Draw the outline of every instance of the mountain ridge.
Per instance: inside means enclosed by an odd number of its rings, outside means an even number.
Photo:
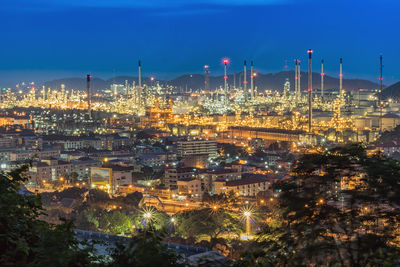
[[[283,71],[275,73],[257,73],[257,77],[254,78],[254,83],[259,91],[268,89],[282,91],[284,84],[287,78],[291,84],[291,90],[294,90],[294,71]],[[187,89],[198,90],[204,88],[204,74],[185,74],[170,80],[157,80],[163,85],[168,84],[183,90]],[[108,79],[103,79],[95,77],[92,78],[92,87],[94,91],[109,89],[112,83],[123,84],[127,81],[131,84],[134,80],[137,85],[138,78],[133,76],[118,76]],[[65,84],[66,88],[86,90],[86,82],[85,78],[73,77],[48,81],[44,83],[46,88],[59,89],[61,84]],[[375,89],[379,87],[378,83],[362,79],[343,79],[343,89],[350,91],[361,89]],[[326,75],[324,78],[324,89],[335,89],[339,87],[339,78]],[[224,85],[224,80],[222,75],[217,76],[210,76],[210,88],[213,89]],[[313,89],[320,89],[321,81],[321,74],[313,72]],[[306,91],[308,80],[308,72],[301,72],[301,89]],[[243,84],[243,72],[235,74],[236,80],[237,87],[240,79]],[[234,73],[228,76],[228,83],[231,87],[234,82]],[[149,77],[142,77],[142,83],[147,84],[151,83]],[[248,70],[247,75],[248,87],[250,87],[250,73]]]

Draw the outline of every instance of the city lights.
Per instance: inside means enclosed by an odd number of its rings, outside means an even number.
[[[0,203],[2,247],[1,266],[52,266],[65,265],[88,266],[159,266],[398,266],[400,261],[400,89],[397,46],[400,3],[383,4],[378,1],[359,1],[355,4],[344,1],[307,1],[303,4],[281,1],[241,0],[199,1],[111,1],[22,1],[6,0],[2,16],[2,50],[0,80]],[[372,33],[378,29],[379,34],[371,40]],[[314,49],[306,49],[305,43],[312,44]],[[386,55],[371,54],[382,50]]]

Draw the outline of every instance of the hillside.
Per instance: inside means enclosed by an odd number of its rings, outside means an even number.
[[[283,72],[265,74],[259,73],[255,80],[255,86],[257,86],[259,90],[264,90],[269,89],[282,91],[284,82],[288,77],[291,84],[292,89],[294,89],[294,71],[281,71]],[[185,74],[174,79],[161,81],[162,84],[169,84],[181,89],[185,89],[185,88],[197,90],[204,88],[204,75],[200,74]],[[95,90],[100,90],[109,88],[112,83],[124,84],[126,80],[131,84],[134,80],[137,84],[137,77],[127,76],[118,76],[111,79],[105,80],[98,78],[92,78],[92,88]],[[65,78],[46,82],[45,86],[55,89],[60,87],[61,84],[65,84],[67,88],[82,89],[86,89],[86,82],[84,78]],[[376,89],[378,84],[367,80],[355,79],[343,79],[343,88],[350,91],[362,88],[365,89]],[[325,76],[325,89],[339,88],[339,79],[331,76]],[[210,88],[216,88],[224,85],[223,76],[210,76]],[[320,73],[313,73],[313,89],[320,89]],[[304,91],[307,87],[307,73],[302,71],[301,87]],[[239,85],[239,78],[243,83],[243,72],[236,74],[236,85]],[[234,80],[234,75],[232,74],[228,75],[228,84],[233,86]],[[247,73],[248,86],[250,86],[250,72]],[[143,83],[147,84],[149,83],[149,79],[145,77],[143,79]]]
[[[389,86],[383,90],[383,96],[386,97],[391,98],[395,98],[399,99],[400,97],[400,82],[398,82]]]
[[[281,71],[283,72],[263,74],[259,73],[255,80],[255,86],[262,90],[270,89],[282,91],[284,82],[288,77],[291,84],[292,89],[294,89],[294,71]],[[203,75],[188,75],[184,75],[170,81],[170,84],[179,87],[186,88],[186,84],[188,88],[203,88],[204,84],[204,79]],[[362,88],[365,89],[377,89],[378,84],[367,80],[355,79],[343,79],[343,88],[350,91]],[[339,79],[329,76],[325,76],[324,83],[324,88],[328,89],[339,88]],[[223,85],[223,76],[210,76],[210,88],[215,88]],[[321,77],[319,73],[313,73],[313,89],[319,89],[321,84]],[[302,90],[306,90],[307,86],[308,76],[307,72],[301,72],[301,86]],[[243,83],[243,72],[236,74],[236,83],[238,86],[239,80],[239,75],[241,75],[241,80]],[[228,82],[230,85],[234,83],[234,75],[228,75]],[[250,71],[247,75],[248,86],[250,86]]]

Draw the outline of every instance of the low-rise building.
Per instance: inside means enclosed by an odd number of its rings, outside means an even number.
[[[79,180],[84,180],[89,179],[90,173],[90,168],[93,167],[99,167],[103,166],[101,161],[88,158],[81,158],[77,160],[71,160],[70,162],[72,166],[71,171],[73,172],[71,173],[76,173]]]
[[[72,164],[68,162],[52,158],[50,159],[45,159],[38,161],[34,161],[29,169],[29,173],[31,181],[39,183],[44,181],[49,182],[58,180],[62,177],[66,177],[71,174]]]
[[[141,154],[139,157],[140,162],[142,165],[149,166],[151,167],[164,165],[166,163],[167,155],[164,153],[150,153],[148,154]]]
[[[10,154],[10,161],[21,161],[25,160],[40,159],[38,160],[54,157],[59,157],[60,155],[60,151],[56,149],[48,148],[49,149],[37,150],[23,150],[12,152]]]
[[[193,178],[186,178],[177,181],[178,190],[178,194],[181,195],[185,195],[191,197],[200,198],[202,195],[202,190],[201,181]]]
[[[207,155],[210,157],[216,156],[218,153],[217,146],[217,142],[214,140],[189,140],[187,141],[178,141],[177,144],[178,154],[183,157],[189,155]]]
[[[17,144],[17,139],[15,137],[11,136],[0,136],[0,148],[4,148],[15,147]]]
[[[214,182],[218,180],[229,181],[233,181],[241,179],[242,174],[241,173],[231,169],[221,169],[217,170],[207,170],[204,172],[199,173],[199,178],[201,179],[203,186],[204,190],[208,192],[214,192]]]
[[[227,193],[232,191],[237,196],[251,197],[255,197],[260,192],[264,192],[272,189],[271,183],[269,179],[261,177],[248,177],[248,178],[237,180],[232,181],[218,180],[214,182],[214,193],[216,194]]]
[[[398,114],[390,113],[386,113],[388,114],[383,115],[380,120],[381,120],[381,126],[380,126],[383,131],[389,131],[393,130],[396,126],[400,124],[400,116],[396,115]]]
[[[176,168],[169,168],[165,169],[165,177],[164,182],[167,188],[171,189],[175,189],[179,186],[177,186],[177,181],[180,180],[188,178],[193,178],[195,173],[195,169],[186,167],[178,167]]]
[[[112,165],[114,166],[111,166],[112,172],[112,185],[114,190],[116,190],[118,186],[134,184],[133,183],[133,178],[132,173],[134,169],[134,167],[124,167],[116,165]]]

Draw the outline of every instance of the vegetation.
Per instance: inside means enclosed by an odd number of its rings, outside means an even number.
[[[137,139],[141,140],[145,139],[148,140],[146,139],[151,139],[155,137],[154,135],[146,131],[141,131],[137,133],[136,138]]]
[[[33,195],[23,195],[18,193],[21,188],[21,184],[27,180],[20,174],[26,170],[25,167],[13,171],[7,174],[0,174],[0,266],[85,266],[96,260],[91,251],[91,246],[85,246],[87,249],[82,249],[79,242],[75,239],[73,231],[73,225],[69,222],[64,221],[62,224],[54,225],[38,219],[43,213],[42,204],[39,196]]]
[[[209,246],[211,249],[217,243],[218,239],[224,235],[236,235],[238,238],[242,230],[243,221],[241,223],[239,216],[233,212],[222,209],[215,210],[211,208],[206,208],[199,210],[193,210],[182,213],[178,218],[177,224],[177,232],[182,236],[195,238],[193,237],[204,235],[208,237],[210,241]]]
[[[150,231],[151,232],[142,232],[132,238],[132,241],[127,245],[119,244],[116,249],[113,250],[112,257],[116,260],[109,266],[126,266],[145,267],[149,266],[166,267],[174,267],[187,266],[181,256],[178,256],[172,251],[168,249],[165,245],[160,242],[165,238],[165,233],[162,234]]]
[[[0,266],[183,266],[184,261],[177,256],[174,251],[170,250],[160,242],[162,238],[158,233],[147,231],[137,235],[124,245],[120,244],[112,251],[111,258],[106,260],[100,256],[96,255],[93,244],[78,241],[73,232],[74,226],[71,221],[62,220],[61,224],[50,224],[38,218],[44,214],[40,197],[36,195],[24,195],[19,193],[22,185],[26,180],[22,174],[27,168],[23,167],[7,174],[0,174]],[[115,211],[103,216],[100,224],[109,224],[110,228],[106,228],[116,233],[128,230],[123,227],[128,219],[121,211]],[[95,218],[97,213],[93,210],[86,210],[80,214],[80,220],[86,219],[92,227],[97,228],[99,223]]]
[[[151,180],[162,179],[164,176],[164,171],[160,170],[156,170],[149,166],[144,166],[141,168],[141,172],[132,172],[132,176],[136,181],[138,180],[153,181]]]
[[[399,242],[400,186],[399,182],[400,172],[399,162],[378,156],[368,157],[363,148],[357,145],[345,147],[338,147],[324,153],[304,155],[300,160],[295,170],[295,174],[291,180],[281,182],[278,187],[281,192],[278,203],[275,208],[272,220],[259,236],[256,252],[246,256],[247,261],[262,263],[268,266],[298,266],[319,265],[342,266],[392,266],[397,265],[400,255]]]
[[[0,266],[88,266],[92,265],[107,266],[188,266],[187,262],[165,246],[161,241],[165,240],[216,249],[236,261],[224,263],[230,266],[398,266],[400,255],[400,162],[378,155],[368,156],[362,146],[351,145],[317,153],[303,155],[298,159],[291,178],[278,183],[275,188],[280,196],[264,203],[264,207],[251,212],[252,231],[257,232],[256,241],[242,241],[238,238],[245,230],[246,221],[242,216],[243,211],[232,195],[218,195],[204,198],[205,208],[181,212],[172,217],[163,212],[147,207],[138,206],[142,195],[137,193],[111,198],[104,192],[97,190],[69,189],[61,192],[43,194],[43,198],[49,205],[64,198],[74,198],[78,200],[69,215],[79,229],[129,236],[131,240],[125,244],[119,244],[111,253],[111,258],[107,261],[96,255],[93,245],[78,241],[74,235],[72,222],[62,219],[56,225],[40,219],[46,215],[39,195],[23,195],[18,192],[25,180],[22,175],[24,168],[0,175]]]
[[[248,154],[244,148],[242,147],[227,143],[221,143],[223,144],[218,144],[219,148],[224,155],[228,157],[244,157],[248,155]]]
[[[392,140],[399,139],[400,137],[400,125],[398,126],[397,126],[391,131],[384,131],[376,141],[375,143],[378,144],[382,143],[391,142]]]

